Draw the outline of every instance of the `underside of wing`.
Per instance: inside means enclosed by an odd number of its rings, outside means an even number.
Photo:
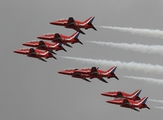
[[[105,83],[109,83],[107,81],[102,78],[100,78],[98,79]]]

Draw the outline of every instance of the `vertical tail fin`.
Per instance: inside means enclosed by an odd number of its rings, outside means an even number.
[[[83,22],[86,24],[92,24],[93,21],[95,17],[89,17],[88,19]]]
[[[137,105],[145,104],[148,98],[149,97],[144,97],[139,101],[138,101]]]
[[[62,43],[59,43],[58,46],[61,47],[62,45]]]
[[[74,39],[78,39],[80,32],[76,32],[70,36],[68,40]]]
[[[136,98],[141,99],[139,98],[139,94],[140,94],[142,90],[136,90],[134,93],[133,92],[129,98],[133,98],[138,97]]]
[[[148,98],[149,97],[145,97],[142,101],[142,104],[145,104]]]
[[[118,81],[119,79],[114,73],[117,67],[118,66],[114,66],[112,67],[108,70],[103,73],[105,76],[106,74],[108,79],[109,78],[113,77],[117,79]]]
[[[85,21],[83,23],[84,25],[88,25],[90,27],[85,27],[85,29],[92,28],[97,31],[97,30],[93,25],[92,23],[95,17],[91,17],[89,18]]]
[[[114,73],[117,67],[118,66],[115,66],[111,67],[108,71],[107,69],[106,73]]]
[[[135,92],[130,95],[134,96],[138,97],[142,90],[136,90]]]

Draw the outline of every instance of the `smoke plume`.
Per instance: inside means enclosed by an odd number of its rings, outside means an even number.
[[[59,56],[66,59],[68,59],[78,61],[84,63],[89,63],[95,65],[101,65],[105,67],[116,66],[118,66],[118,68],[123,69],[125,69],[137,71],[142,71],[146,73],[151,72],[159,73],[163,73],[163,66],[157,65],[148,64],[144,63],[128,62],[129,63],[125,62],[118,61],[106,60],[97,59],[85,58],[75,57]]]
[[[137,34],[143,36],[152,37],[159,38],[163,39],[163,31],[159,30],[145,29],[134,28],[128,27],[130,28],[124,27],[119,27],[105,26],[100,26],[98,27],[104,28],[116,30],[123,32],[127,32],[133,34]]]
[[[123,43],[119,43],[107,42],[103,42],[97,41],[99,42],[95,41],[86,41],[88,42],[98,44],[100,45],[104,45],[112,47],[121,49],[134,51],[137,52],[145,53],[154,54],[158,54],[163,55],[163,46],[159,45],[150,45],[152,46],[139,44],[133,43],[134,44]]]
[[[163,85],[163,80],[161,79],[150,78],[142,77],[129,76],[125,76],[123,77],[128,78],[136,80],[145,81],[150,83],[154,83],[159,85]]]

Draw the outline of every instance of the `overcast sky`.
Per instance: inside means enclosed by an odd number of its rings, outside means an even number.
[[[120,90],[131,93],[138,89],[142,89],[140,97],[148,96],[150,99],[163,100],[162,91],[163,89],[161,83],[159,85],[141,80],[136,80],[123,77],[126,76],[132,76],[159,79],[163,79],[163,75],[154,71],[146,73],[142,71],[130,69],[126,69],[117,65],[117,69],[114,73],[119,77],[119,81],[113,78],[108,80],[107,78],[108,84],[102,82],[97,79],[92,79],[91,83],[78,79],[72,78],[69,76],[58,74],[58,71],[67,68],[79,68],[96,66],[106,70],[113,66],[106,66],[91,64],[62,58],[58,56],[65,56],[117,61],[126,62],[146,63],[154,65],[158,65],[162,66],[163,62],[163,56],[159,54],[152,54],[136,52],[129,50],[118,49],[113,47],[106,46],[85,42],[88,41],[96,41],[120,43],[134,43],[146,45],[163,45],[163,39],[154,37],[143,36],[136,34],[132,34],[128,32],[123,32],[116,30],[97,27],[100,26],[106,26],[131,28],[154,29],[163,30],[163,0],[100,0],[83,0],[79,1],[71,0],[67,1],[59,0],[17,0],[13,1],[9,0],[1,0],[0,5],[0,55],[1,57],[0,62],[1,70],[0,74],[1,78],[0,83],[0,118],[3,120],[53,120],[51,119],[66,120],[118,120],[124,119],[128,120],[147,119],[151,120],[161,118],[162,116],[162,109],[153,107],[157,106],[163,107],[163,103],[147,101],[147,104],[152,110],[145,109],[141,109],[139,113],[130,109],[122,108],[117,105],[109,104],[105,101],[113,98],[106,97],[99,95],[103,92],[111,90]],[[49,22],[57,19],[70,17],[71,16],[78,20],[84,21],[91,16],[95,16],[93,23],[96,27],[97,31],[92,30],[94,29],[82,30],[87,34],[78,36],[84,45],[78,44],[74,44],[72,49],[64,46],[68,52],[58,51],[56,56],[58,59],[56,60],[52,58],[47,60],[47,64],[42,61],[14,53],[13,50],[23,48],[22,43],[32,40],[36,40],[38,36],[47,33],[55,33],[57,32],[66,35],[70,35],[74,33],[74,30],[58,26],[50,25]]]

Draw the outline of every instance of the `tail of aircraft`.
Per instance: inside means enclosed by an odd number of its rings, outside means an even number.
[[[50,50],[45,53],[45,57],[46,59],[52,57],[55,59],[57,59],[54,55],[53,57],[54,52],[51,50]]]
[[[149,97],[144,97],[138,102],[137,102],[136,106],[137,105],[139,109],[146,108],[150,109],[146,104],[146,102],[148,98]]]
[[[114,66],[112,67],[108,70],[104,72],[106,73],[102,73],[105,75],[109,78],[110,77],[114,77],[118,80],[120,79],[114,74],[116,73],[114,73],[117,67],[118,66]]]
[[[114,73],[117,67],[118,66],[114,66],[105,72],[109,73]]]
[[[93,16],[90,17],[86,20],[83,22],[86,24],[92,24],[93,21],[95,17],[91,17]]]
[[[80,34],[80,32],[75,32],[75,33],[71,35],[68,39],[65,40],[67,40],[73,44],[79,42],[81,44],[83,44],[78,38]]]
[[[83,22],[85,26],[87,23],[90,27],[91,25],[91,29],[92,28],[97,31],[97,30],[93,25],[92,23],[95,17],[91,17],[89,18]],[[84,28],[87,29],[89,28]]]
[[[148,98],[149,97],[145,97],[141,99],[140,104],[145,104]]]
[[[75,33],[71,35],[69,39],[78,39],[78,37],[80,33],[81,32],[75,32]]]
[[[135,100],[139,100],[140,98],[139,99],[139,94],[140,94],[142,90],[135,90],[137,91],[133,92],[129,98],[138,98]]]
[[[135,92],[130,95],[134,96],[138,97],[142,90],[136,90]]]

